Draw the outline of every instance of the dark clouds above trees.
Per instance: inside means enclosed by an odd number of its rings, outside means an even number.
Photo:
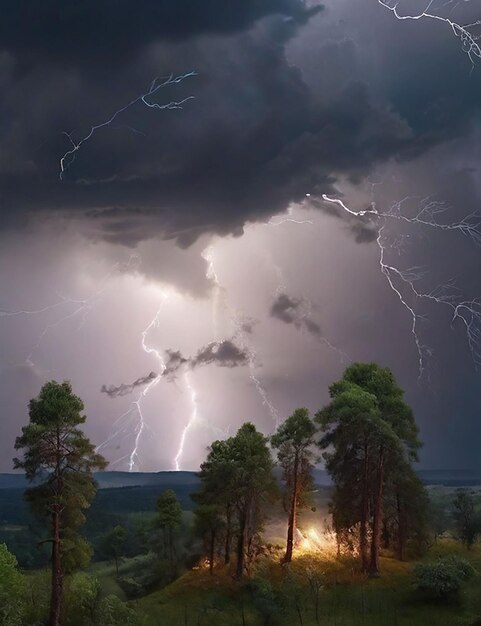
[[[3,4],[0,38],[4,48],[17,54],[26,62],[35,63],[35,58],[39,56],[48,58],[49,63],[71,67],[84,66],[90,71],[92,63],[97,66],[117,66],[146,46],[159,40],[180,41],[202,35],[233,34],[250,28],[260,19],[273,15],[278,15],[297,24],[305,23],[310,16],[318,12],[322,7],[307,8],[301,0],[201,0],[142,0],[134,5],[128,0],[85,0],[79,3],[74,0],[67,0],[60,3],[56,0],[45,0],[41,3],[19,2],[15,0],[9,0]]]
[[[89,235],[129,246],[151,237],[173,238],[184,248],[205,232],[242,234],[244,223],[264,219],[287,208],[291,203],[332,191],[338,177],[360,180],[376,165],[392,158],[411,158],[444,138],[428,124],[425,129],[393,91],[393,98],[379,98],[364,75],[340,75],[331,92],[305,80],[301,70],[289,63],[285,49],[312,19],[322,24],[326,12],[319,7],[309,8],[300,0],[250,0],[242,3],[213,0],[206,2],[172,2],[141,2],[134,14],[129,3],[65,3],[60,10],[54,2],[42,3],[41,9],[9,1],[0,30],[0,82],[5,98],[0,108],[3,145],[0,154],[1,217],[4,227],[19,227],[43,216],[75,216]],[[70,146],[62,131],[71,131],[76,142],[88,133],[90,126],[108,119],[112,113],[143,92],[155,76],[197,70],[198,77],[157,94],[160,102],[196,95],[182,111],[157,111],[136,104],[111,126],[98,132],[83,146],[63,183],[59,179],[59,159]],[[338,59],[344,48],[329,46],[317,71],[330,77],[330,58]],[[355,235],[359,241],[369,240],[364,231]],[[381,10],[382,19],[393,20]]]

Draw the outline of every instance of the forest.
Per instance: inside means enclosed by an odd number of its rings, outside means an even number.
[[[124,480],[107,471],[107,462],[83,432],[84,406],[68,381],[46,383],[29,405],[29,422],[18,435],[10,488],[0,486],[0,625],[5,626],[120,626],[315,625],[338,626],[425,625],[434,619],[439,626],[481,625],[481,489],[475,485],[427,485],[417,467],[421,443],[415,417],[391,371],[372,363],[354,363],[329,387],[330,402],[312,415],[307,408],[298,408],[268,437],[247,420],[232,437],[212,442],[198,473],[168,472]]]

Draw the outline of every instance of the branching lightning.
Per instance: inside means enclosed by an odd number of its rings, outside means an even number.
[[[449,8],[454,9],[460,4],[460,0],[444,0],[440,3],[433,0],[429,0],[424,10],[415,14],[401,14],[399,10],[400,0],[378,0],[378,3],[392,12],[398,20],[417,20],[428,19],[443,22],[450,26],[454,35],[460,39],[463,51],[467,54],[473,67],[478,60],[481,59],[481,49],[478,41],[480,37],[469,31],[481,25],[481,20],[477,20],[471,23],[463,24],[454,21],[449,17],[443,16],[435,12],[439,9]]]
[[[424,278],[426,273],[422,268],[414,267],[404,270],[386,262],[387,246],[384,229],[391,220],[441,231],[454,231],[468,238],[476,245],[481,246],[481,216],[475,213],[471,213],[459,221],[451,222],[442,222],[438,219],[450,209],[445,203],[434,200],[430,197],[422,198],[407,197],[395,203],[387,211],[378,211],[374,201],[368,209],[356,211],[348,207],[341,199],[330,197],[324,194],[322,198],[327,202],[338,205],[341,209],[350,215],[359,218],[368,217],[377,224],[377,236],[376,241],[380,252],[379,266],[389,285],[409,314],[412,321],[411,330],[418,354],[419,372],[419,380],[425,373],[428,360],[432,355],[432,350],[421,341],[418,330],[419,323],[423,318],[410,303],[402,287],[406,287],[408,293],[416,300],[426,300],[450,308],[452,317],[452,325],[459,319],[463,323],[469,349],[476,368],[481,366],[481,301],[477,298],[465,299],[453,280],[425,292],[416,285]],[[412,216],[406,214],[403,210],[407,203],[414,200],[418,202],[417,212]],[[401,248],[396,246],[399,254]]]
[[[194,96],[189,96],[178,101],[174,100],[163,104],[149,100],[154,96],[163,88],[171,85],[178,84],[188,78],[196,75],[196,72],[192,71],[185,74],[176,76],[172,75],[165,79],[155,78],[146,92],[135,98],[127,104],[113,113],[107,120],[91,127],[89,132],[83,138],[78,141],[73,140],[72,133],[65,132],[61,133],[67,137],[71,147],[60,159],[60,180],[63,180],[64,175],[67,170],[74,161],[79,150],[98,130],[112,125],[119,115],[120,115],[136,104],[141,103],[150,109],[169,110],[182,109],[184,104],[188,101],[194,98]],[[135,132],[139,132],[134,129],[130,129]]]
[[[40,315],[70,305],[74,305],[73,309],[58,319],[46,325],[25,359],[25,363],[32,363],[34,355],[41,345],[45,337],[54,329],[66,322],[76,318],[81,318],[78,330],[84,325],[89,314],[98,300],[105,292],[108,287],[108,281],[115,274],[119,272],[129,271],[138,265],[139,259],[138,255],[131,255],[126,263],[116,263],[104,277],[100,280],[99,285],[91,295],[83,299],[78,299],[67,297],[57,293],[58,300],[52,304],[36,309],[23,309],[11,311],[0,310],[0,317],[27,317]]]
[[[145,421],[142,408],[142,402],[154,387],[158,384],[165,369],[165,362],[159,350],[147,343],[147,337],[152,328],[158,327],[160,315],[167,297],[165,292],[154,317],[147,326],[141,333],[141,348],[148,356],[152,355],[157,360],[159,367],[159,375],[151,380],[147,386],[140,392],[136,400],[132,402],[127,411],[122,414],[114,423],[115,431],[102,443],[97,447],[97,451],[101,451],[113,442],[131,434],[131,422],[133,416],[137,415],[137,422],[135,428],[135,437],[133,446],[130,454],[118,459],[115,463],[128,458],[129,471],[133,471],[139,467],[139,447],[143,434],[148,427]]]
[[[242,314],[231,306],[226,302],[224,302],[225,306],[229,311],[230,317],[235,329],[235,335],[240,344],[243,349],[247,349],[249,356],[248,364],[249,370],[249,377],[261,399],[262,405],[266,407],[272,420],[276,429],[280,422],[279,413],[270,399],[264,386],[256,374],[258,357],[248,338],[242,323]],[[212,281],[214,286],[213,307],[213,313],[214,333],[218,334],[218,310],[220,303],[220,296],[223,292],[215,266],[213,246],[211,246],[202,251],[202,257],[207,261],[207,266],[206,277]]]

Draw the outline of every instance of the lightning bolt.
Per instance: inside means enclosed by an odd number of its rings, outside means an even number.
[[[418,355],[419,381],[426,371],[427,362],[432,355],[432,350],[421,341],[418,331],[419,323],[423,318],[409,302],[400,286],[404,286],[414,299],[430,301],[451,309],[452,325],[459,319],[464,326],[467,342],[475,367],[481,367],[481,302],[478,298],[464,299],[454,280],[452,280],[429,291],[421,290],[417,285],[426,272],[416,267],[403,270],[386,261],[387,244],[385,234],[385,229],[391,220],[442,231],[452,231],[470,239],[476,246],[481,246],[481,216],[475,213],[471,213],[459,221],[451,222],[440,222],[439,217],[447,212],[449,208],[445,203],[436,201],[431,197],[419,198],[407,197],[395,203],[386,211],[378,211],[374,200],[369,209],[356,211],[350,208],[340,198],[333,198],[325,194],[321,197],[328,203],[335,204],[348,214],[357,218],[368,217],[377,224],[377,235],[376,242],[380,252],[379,263],[381,272],[412,320],[411,329]],[[413,216],[405,215],[404,208],[407,203],[414,200],[419,203],[417,212]],[[401,249],[397,246],[398,254]]]
[[[149,99],[156,95],[159,90],[171,85],[178,84],[191,77],[196,75],[196,72],[192,71],[185,74],[176,76],[172,75],[165,79],[155,78],[150,85],[149,89],[144,93],[135,98],[112,114],[108,119],[96,125],[91,126],[90,130],[83,138],[78,141],[74,141],[72,134],[65,131],[62,133],[67,137],[71,147],[60,159],[59,163],[60,167],[60,180],[63,180],[66,171],[75,160],[77,154],[83,145],[90,140],[97,131],[101,129],[112,125],[119,115],[123,113],[136,104],[141,103],[150,109],[169,110],[182,109],[184,104],[188,101],[194,98],[194,96],[189,96],[179,101],[173,100],[163,104],[153,102]],[[134,129],[130,129],[135,132],[139,132]]]
[[[180,441],[179,448],[174,460],[176,471],[180,471],[180,464],[182,456],[183,456],[186,439],[189,432],[195,425],[199,418],[198,395],[191,382],[189,373],[186,371],[184,378],[185,384],[190,396],[192,407],[191,415],[187,424],[182,431]]]
[[[444,17],[436,13],[436,4],[435,0],[429,0],[424,10],[415,14],[408,14],[402,15],[399,11],[400,0],[378,0],[379,4],[391,11],[398,20],[419,20],[426,19],[438,21],[445,23],[449,25],[454,35],[460,39],[462,48],[469,58],[473,68],[477,60],[481,58],[481,48],[477,42],[479,37],[471,33],[469,29],[481,25],[481,20],[466,24],[461,24],[452,20],[448,17]],[[440,8],[450,7],[454,9],[460,4],[460,0],[447,0],[441,4]]]
[[[58,301],[37,309],[23,309],[11,311],[4,310],[0,310],[0,317],[10,318],[11,317],[27,317],[40,315],[44,313],[53,311],[59,308],[70,305],[74,305],[74,309],[52,322],[48,323],[40,334],[36,342],[25,359],[26,363],[33,364],[34,355],[40,347],[44,339],[50,332],[64,323],[76,318],[80,317],[81,321],[77,330],[80,330],[85,323],[89,314],[92,310],[97,302],[107,289],[112,276],[119,272],[129,271],[138,266],[139,260],[138,255],[131,255],[126,263],[117,262],[99,282],[98,287],[87,298],[81,299],[70,298],[57,292]]]
[[[262,405],[266,407],[270,416],[274,423],[276,430],[280,422],[279,413],[270,399],[264,386],[256,374],[258,356],[247,336],[242,324],[243,315],[229,304],[226,298],[224,298],[224,305],[229,312],[231,320],[235,329],[235,336],[239,341],[243,349],[246,349],[249,356],[248,361],[249,377],[261,399]],[[221,285],[215,266],[213,246],[210,246],[203,251],[201,255],[207,263],[206,277],[212,281],[214,285],[213,306],[213,317],[214,333],[218,335],[218,311],[221,299],[221,294],[226,292]]]
[[[159,374],[141,391],[136,400],[133,401],[125,412],[117,418],[113,425],[116,429],[109,437],[95,449],[100,452],[115,441],[131,435],[132,417],[137,416],[136,423],[134,431],[135,437],[132,449],[130,453],[114,462],[116,464],[128,458],[128,465],[130,473],[138,468],[140,461],[139,448],[143,434],[148,427],[145,420],[142,408],[142,402],[159,382],[166,367],[162,356],[159,350],[147,343],[147,339],[148,335],[152,329],[159,326],[161,313],[169,294],[164,292],[160,303],[155,315],[145,329],[141,332],[141,348],[146,354],[155,358],[159,366]]]

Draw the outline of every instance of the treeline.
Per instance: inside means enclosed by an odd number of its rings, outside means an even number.
[[[223,543],[223,564],[229,564],[232,553],[236,557],[235,574],[238,579],[247,573],[260,548],[260,533],[270,502],[277,497],[281,497],[287,519],[286,549],[282,562],[291,562],[296,535],[298,510],[310,505],[312,489],[312,468],[317,459],[316,450],[321,452],[334,485],[330,511],[339,552],[346,550],[358,554],[361,568],[372,576],[380,576],[380,548],[392,548],[400,560],[404,559],[408,545],[420,552],[427,544],[429,498],[412,466],[421,445],[413,414],[391,372],[374,364],[356,363],[347,368],[341,380],[330,386],[331,402],[311,419],[306,408],[298,409],[282,424],[271,438],[264,437],[251,423],[244,424],[233,438],[213,443],[200,472],[202,488],[195,496],[199,506],[196,512],[197,526],[204,533],[211,569]],[[274,466],[270,448],[276,452],[277,461],[282,470],[282,491],[278,492],[273,472]]]
[[[413,414],[391,372],[374,364],[355,363],[347,368],[342,378],[330,387],[330,403],[312,417],[306,408],[297,409],[270,437],[263,436],[252,423],[245,423],[233,437],[213,442],[199,473],[200,487],[194,495],[194,531],[203,543],[202,553],[196,561],[207,565],[211,572],[217,566],[230,568],[237,581],[250,575],[254,564],[262,554],[278,558],[278,553],[262,542],[262,530],[270,512],[281,504],[287,524],[286,540],[281,559],[287,565],[295,556],[296,543],[302,535],[298,526],[299,513],[313,506],[313,468],[322,456],[333,483],[330,511],[338,553],[348,552],[358,557],[360,569],[375,578],[381,572],[380,549],[388,549],[402,560],[409,553],[420,553],[427,547],[433,532],[429,524],[429,498],[413,468],[421,444]],[[85,421],[83,402],[72,391],[70,383],[50,381],[29,404],[29,422],[15,442],[19,455],[13,466],[23,470],[32,484],[25,494],[34,516],[48,529],[41,545],[50,549],[51,575],[48,626],[59,626],[64,623],[66,593],[71,594],[72,573],[87,566],[92,555],[92,546],[79,534],[97,490],[93,472],[107,466],[80,428]],[[181,507],[174,492],[167,490],[158,498],[156,515],[141,541],[145,552],[152,550],[171,577],[175,577],[179,554],[178,534],[183,522]],[[471,496],[461,492],[457,497],[453,515],[463,542],[469,547],[480,534],[481,524]],[[113,561],[118,575],[120,560],[125,553],[129,533],[117,523],[102,535],[98,548],[105,557]],[[4,551],[3,567],[15,571],[15,564]],[[277,466],[282,472],[280,486],[275,471]],[[125,609],[112,600],[120,616]],[[92,590],[92,597],[98,598],[98,590]],[[102,610],[112,609],[104,604]]]

